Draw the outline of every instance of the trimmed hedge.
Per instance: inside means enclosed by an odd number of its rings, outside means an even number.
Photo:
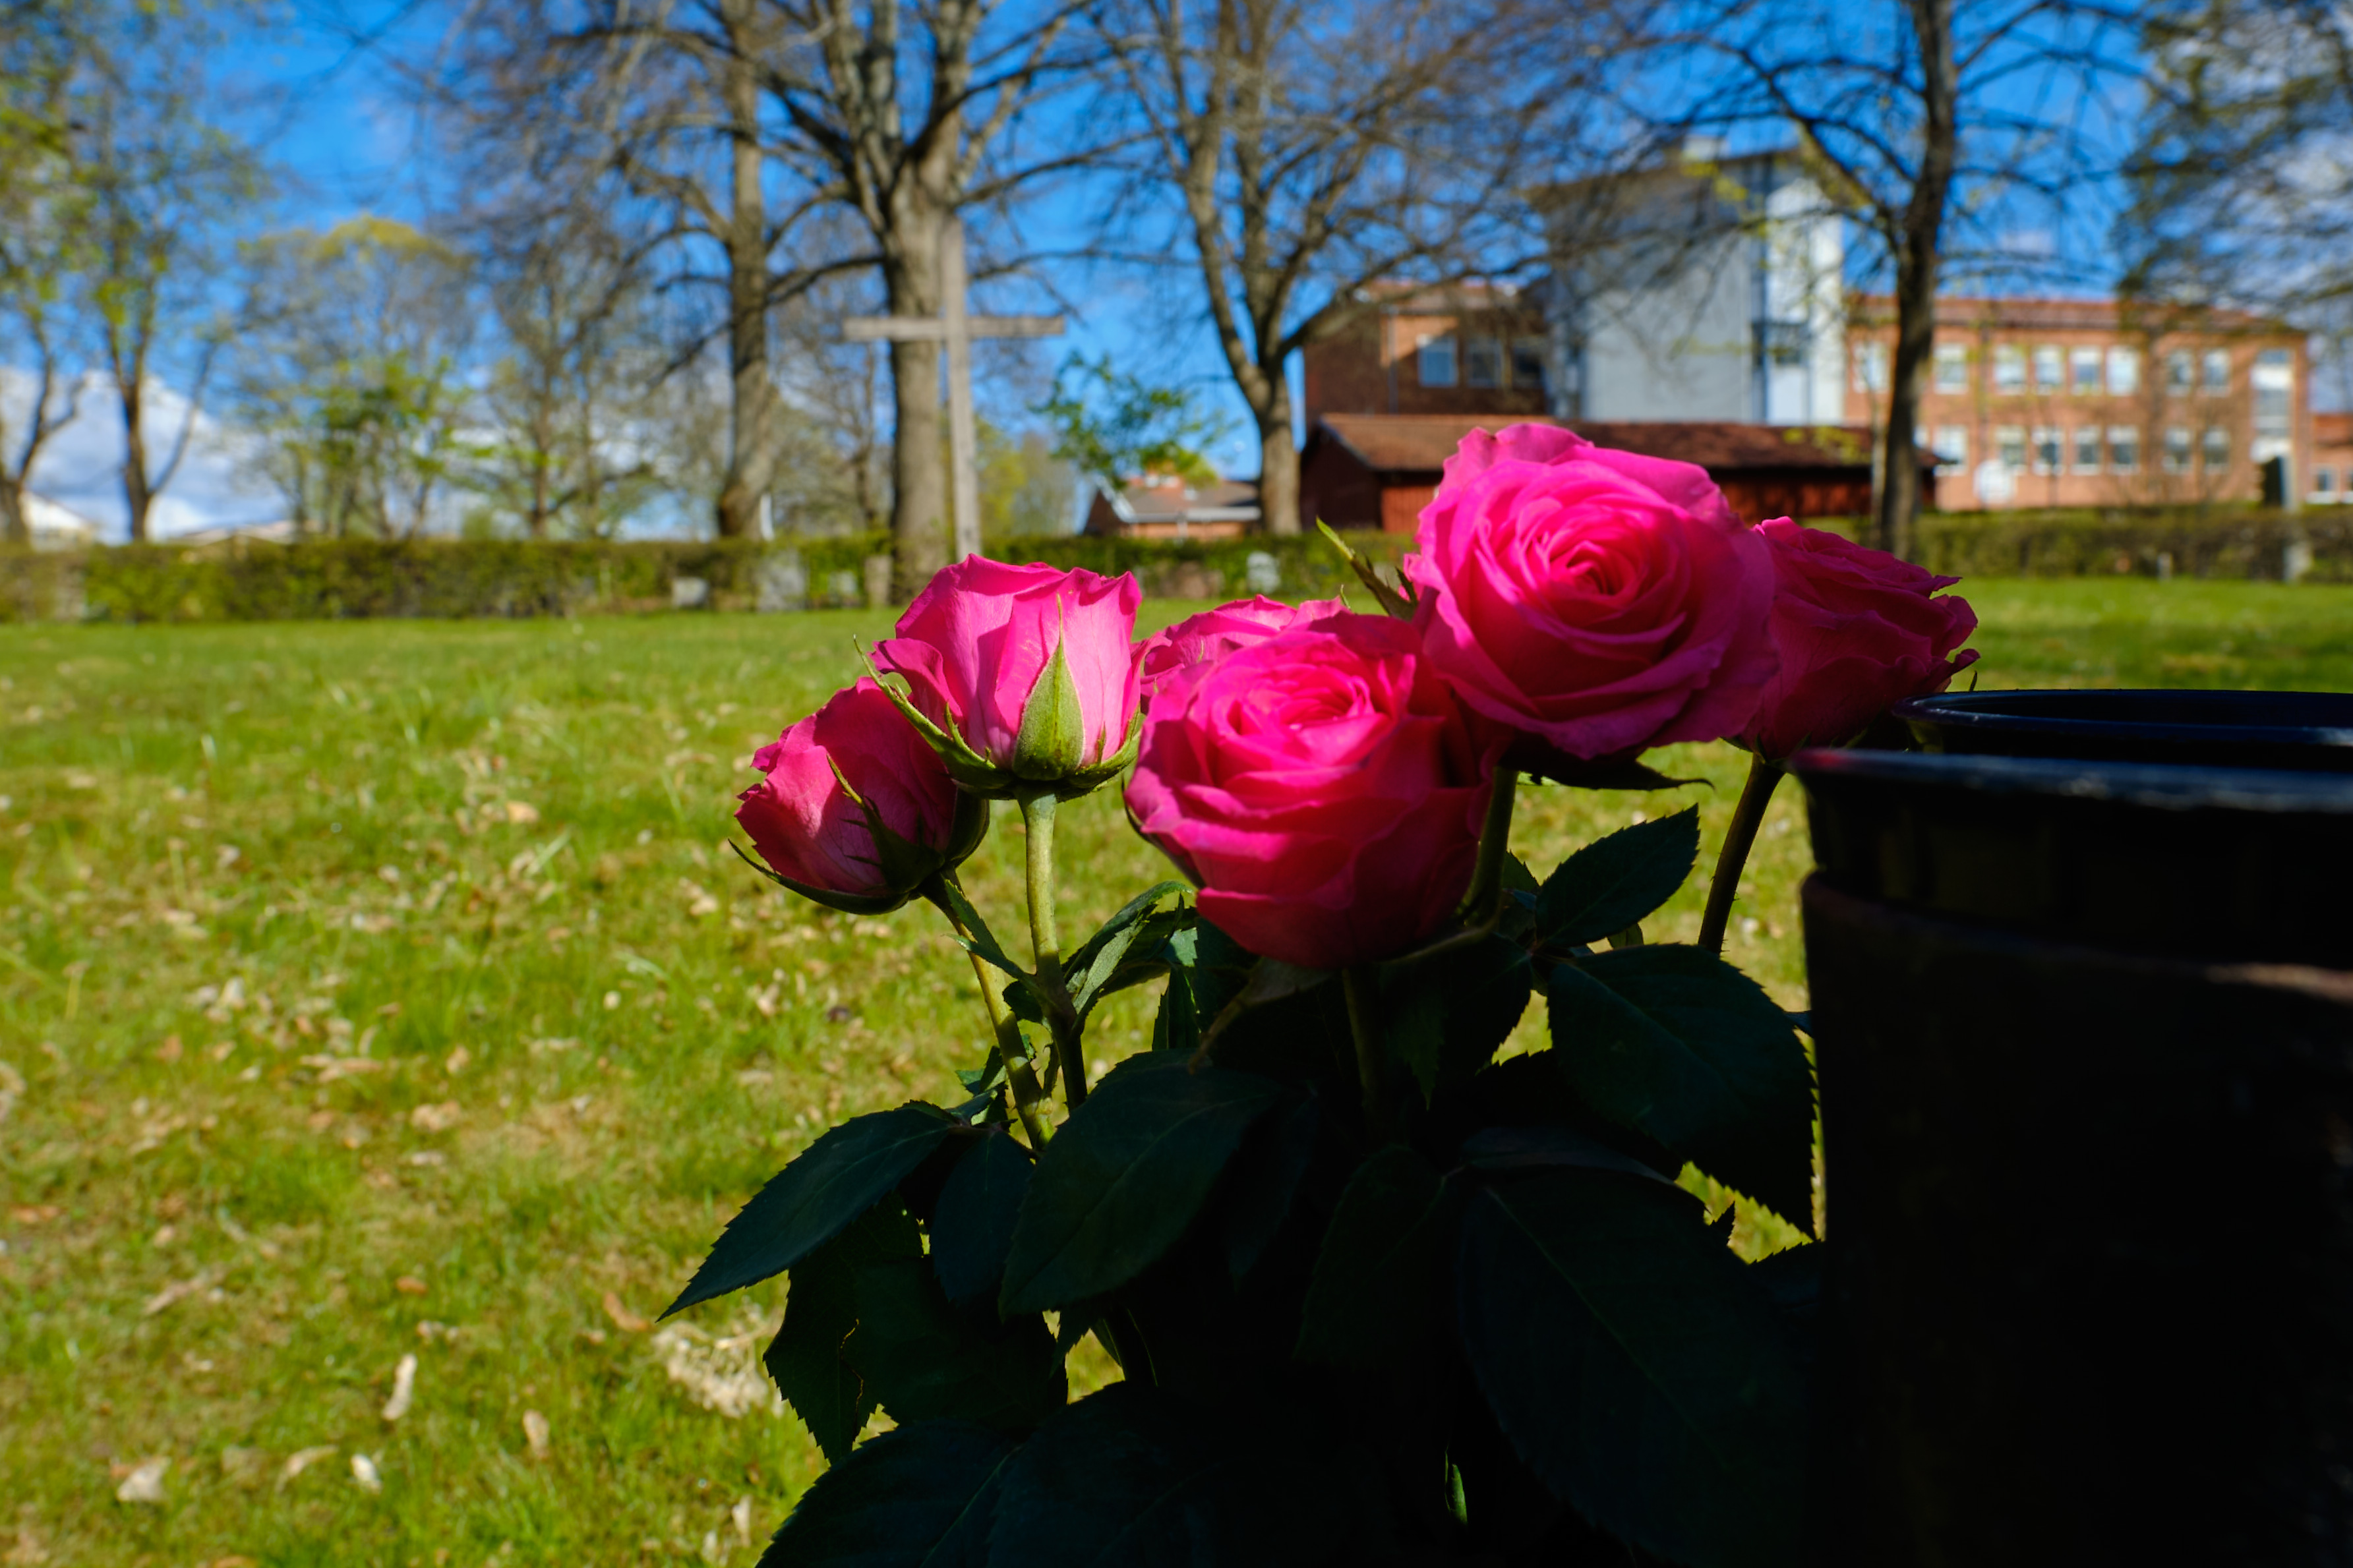
[[[2323,507],[2290,512],[2255,509],[2070,510],[1925,514],[1918,529],[1920,563],[1938,574],[1965,576],[2033,577],[2128,575],[2281,580],[2286,575],[2291,545],[2306,552],[2302,579],[2317,582],[2353,582],[2353,508]]]
[[[754,608],[761,562],[787,549],[797,551],[806,570],[809,605],[820,607],[862,603],[864,563],[890,549],[887,535],[860,535],[784,542],[326,541],[189,549],[163,544],[106,548],[85,552],[0,554],[0,620],[104,619],[123,622],[251,621],[392,616],[470,618],[669,610],[676,581],[693,577],[707,584],[711,608]],[[1320,536],[1199,543],[1142,543],[1076,537],[1008,539],[991,545],[1007,557],[1115,574],[1132,570],[1153,596],[1218,598],[1247,594],[1249,556],[1261,551],[1274,558],[1282,595],[1326,597],[1354,579],[1338,555]],[[1406,541],[1367,534],[1357,546],[1377,559],[1394,562]]]
[[[866,559],[888,552],[887,535],[862,535],[773,543],[748,542],[325,541],[195,550],[162,545],[0,556],[0,620],[244,621],[387,616],[465,618],[670,610],[679,578],[703,580],[712,608],[754,608],[762,561],[789,547],[801,555],[812,606],[860,603]],[[2283,512],[2244,509],[1926,513],[1918,530],[1923,565],[1959,576],[2162,575],[2281,579],[2293,544],[2306,552],[2306,580],[2353,583],[2353,508]],[[1343,560],[1320,535],[1180,543],[1077,537],[1018,537],[991,543],[1003,557],[1113,574],[1134,572],[1148,596],[1216,600],[1250,593],[1250,557],[1271,555],[1282,596],[1329,597],[1355,583]],[[1406,536],[1362,532],[1350,539],[1360,553],[1392,564],[1410,542]],[[1821,524],[1855,537],[1857,520],[1821,520]]]

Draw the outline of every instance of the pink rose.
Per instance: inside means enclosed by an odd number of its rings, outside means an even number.
[[[1468,889],[1491,781],[1462,711],[1428,661],[1411,627],[1384,617],[1343,613],[1176,671],[1153,698],[1127,804],[1137,826],[1200,886],[1199,911],[1250,951],[1291,963],[1326,968],[1391,957],[1411,948],[1443,925]]]
[[[1493,436],[1475,430],[1464,438],[1419,521],[1418,552],[1402,564],[1421,593],[1415,619],[1432,660],[1463,700],[1481,713],[1580,759],[1625,754],[1672,742],[1717,738],[1746,723],[1777,665],[1767,625],[1775,576],[1764,542],[1740,525],[1704,468],[1598,447],[1563,428],[1521,424]]]
[[[777,880],[830,907],[871,913],[897,908],[934,874],[961,861],[976,847],[987,826],[987,804],[959,792],[942,762],[875,681],[862,678],[754,754],[754,764],[765,776],[741,795],[736,816]]]
[[[1835,745],[1852,740],[1897,700],[1944,689],[1957,673],[1978,658],[1975,649],[1950,656],[1976,629],[1977,616],[1966,599],[1931,596],[1960,579],[1936,575],[1890,554],[1784,519],[1765,521],[1753,531],[1768,545],[1778,583],[1769,622],[1781,663],[1753,718],[1737,738],[1760,756],[1778,762],[1808,744]]]
[[[1010,795],[1019,782],[1064,785],[1063,794],[1084,793],[1119,772],[1134,731],[1140,689],[1130,643],[1141,593],[1133,576],[1108,578],[1082,570],[1063,571],[1041,564],[1012,565],[971,556],[937,573],[898,621],[897,636],[876,647],[879,665],[907,679],[909,703],[960,783],[985,794]]]
[[[1238,600],[1187,618],[1148,638],[1138,647],[1136,657],[1142,689],[1148,698],[1168,677],[1188,665],[1218,658],[1283,631],[1312,625],[1326,617],[1347,612],[1345,603],[1338,599],[1310,601],[1295,606],[1261,595],[1247,600]]]

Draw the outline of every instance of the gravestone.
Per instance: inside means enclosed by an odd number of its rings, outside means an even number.
[[[691,576],[680,576],[673,579],[671,585],[671,596],[673,610],[702,609],[709,606],[711,584],[707,579]]]
[[[805,611],[808,606],[808,572],[798,550],[788,548],[764,555],[755,567],[756,609],[762,613],[782,613]]]
[[[827,581],[827,602],[835,606],[855,607],[860,602],[860,584],[857,574],[845,570],[838,570],[828,574]]]
[[[864,603],[870,606],[882,606],[892,604],[892,557],[886,554],[869,555],[863,561]]]
[[[1253,594],[1271,595],[1279,592],[1282,585],[1280,564],[1276,557],[1269,552],[1252,551],[1246,557],[1246,584]]]

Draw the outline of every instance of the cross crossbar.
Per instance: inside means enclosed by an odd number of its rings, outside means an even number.
[[[881,316],[846,318],[842,323],[843,337],[851,342],[902,341],[944,341],[948,335],[948,322],[938,317]],[[1061,316],[1021,315],[973,315],[965,318],[967,336],[974,338],[1044,338],[1062,335],[1066,323]]]

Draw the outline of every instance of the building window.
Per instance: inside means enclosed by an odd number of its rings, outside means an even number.
[[[2316,468],[2315,474],[2315,490],[2317,495],[2333,500],[2336,490],[2336,470],[2332,466],[2324,465]]]
[[[2166,390],[2168,395],[2187,395],[2192,391],[2194,381],[2193,355],[2188,350],[2174,350],[2166,356]]]
[[[2294,356],[2288,350],[2263,350],[2256,356],[2251,377],[2254,405],[2254,428],[2256,435],[2284,442],[2291,425],[2294,381]]]
[[[2135,348],[2117,346],[2106,350],[2107,390],[2112,396],[2129,396],[2137,393],[2140,355]]]
[[[2201,354],[2202,374],[2200,390],[2207,395],[2221,395],[2229,390],[2231,379],[2231,355],[2227,349],[2211,349]]]
[[[2023,394],[2026,386],[2026,357],[2024,349],[2016,345],[1999,345],[1994,348],[1993,367],[1994,392],[2007,395]]]
[[[2096,474],[2102,471],[2101,452],[2101,431],[2096,427],[2081,427],[2073,432],[2073,471],[2078,474]]]
[[[2076,395],[2097,395],[2102,390],[2102,353],[2097,347],[2076,347],[2070,352],[2070,391]]]
[[[1463,361],[1464,379],[1467,385],[1476,388],[1497,388],[1504,384],[1504,349],[1500,339],[1475,336],[1465,342]]]
[[[2218,426],[2210,426],[2205,429],[2202,438],[2202,458],[2205,468],[2210,472],[2218,472],[2230,467],[2231,445],[2227,430]]]
[[[2051,475],[2061,471],[2063,437],[2062,432],[2054,427],[2037,427],[2033,433],[2032,470],[2039,475]]]
[[[1858,345],[1854,362],[1855,389],[1862,392],[1884,394],[1888,389],[1889,371],[1888,347],[1884,342],[1873,342]]]
[[[1942,465],[1956,471],[1965,470],[1968,458],[1968,431],[1965,426],[1945,425],[1936,427],[1931,448]]]
[[[2040,345],[2033,350],[2034,390],[2039,393],[2055,393],[2061,386],[2063,375],[2063,354],[2060,348],[2051,345]]]
[[[1516,387],[1542,393],[1546,386],[1545,364],[1547,356],[1548,343],[1545,337],[1518,337],[1512,342],[1510,371],[1513,384]]]
[[[1425,337],[1418,338],[1417,370],[1419,384],[1425,387],[1452,387],[1457,384],[1456,346],[1452,336]]]
[[[2014,473],[2025,469],[2027,445],[2025,428],[2017,426],[1998,426],[1994,433],[1998,461],[2007,469]]]
[[[2188,473],[2192,466],[2192,437],[2190,430],[2185,427],[2169,427],[2165,431],[2163,468],[2169,473]]]
[[[2112,473],[2129,474],[2137,471],[2139,465],[2140,431],[2136,426],[2110,427],[2107,433],[2109,464]]]
[[[1934,351],[1934,388],[1939,393],[1962,393],[1968,390],[1968,352],[1965,345],[1949,344],[1936,346]]]

